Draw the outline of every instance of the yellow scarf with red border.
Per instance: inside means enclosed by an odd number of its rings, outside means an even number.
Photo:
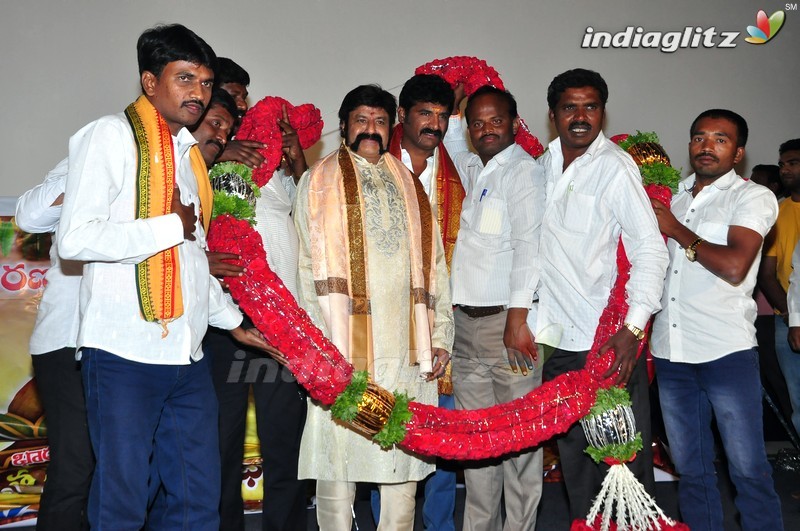
[[[145,96],[141,96],[125,109],[125,114],[132,128],[136,145],[138,162],[137,183],[136,218],[143,219],[170,214],[174,190],[177,186],[175,178],[175,155],[171,132],[165,120]],[[163,329],[162,338],[168,334],[167,324],[184,313],[182,298],[178,247],[174,246],[154,255],[135,266],[136,281],[141,315],[146,321],[159,323]],[[207,175],[207,170],[199,149],[196,145],[189,150],[190,163],[197,182],[201,217],[204,229],[208,229],[212,207],[213,195]]]

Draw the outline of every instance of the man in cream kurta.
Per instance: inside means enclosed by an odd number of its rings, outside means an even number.
[[[394,97],[377,86],[360,86],[347,95],[339,112],[345,145],[316,164],[303,176],[298,187],[295,220],[300,239],[298,300],[315,322],[358,369],[365,366],[376,383],[391,391],[403,391],[420,403],[437,404],[437,386],[433,378],[443,373],[453,341],[453,324],[446,266],[441,238],[427,201],[418,201],[412,176],[398,160],[385,152],[395,111]],[[416,483],[434,471],[433,463],[399,449],[384,450],[364,436],[333,420],[329,410],[311,402],[301,447],[300,477],[317,479],[317,517],[321,529],[350,529],[355,482],[372,482],[380,484],[383,507],[378,529],[413,529]],[[357,294],[350,290],[347,307],[337,309],[337,280],[351,286],[359,284],[352,266],[358,253],[363,252],[363,271],[368,297],[366,318],[371,320],[371,352],[365,360],[352,334],[335,332],[342,321],[355,321]],[[326,208],[347,196],[347,180],[356,181],[360,205],[362,247],[349,230],[342,235],[338,229],[354,226],[351,215],[334,225],[327,216],[345,216],[350,209]],[[318,250],[327,249],[326,279],[320,280]],[[419,274],[426,256],[431,268],[421,296]],[[420,322],[419,299],[425,300],[428,322]],[[340,190],[322,189],[320,182],[345,183]],[[425,342],[415,338],[414,330],[431,331]],[[348,279],[338,277],[336,269],[347,270]],[[410,294],[414,295],[414,312],[409,311]],[[420,240],[430,245],[430,250],[421,249]],[[349,239],[336,253],[340,236],[342,242]],[[319,216],[329,222],[320,225]]]

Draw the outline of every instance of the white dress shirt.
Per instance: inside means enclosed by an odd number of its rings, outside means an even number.
[[[240,324],[242,317],[236,308],[228,304],[217,281],[210,276],[205,251],[205,233],[199,220],[195,226],[195,241],[184,241],[182,222],[176,213],[144,219],[135,218],[137,157],[133,133],[124,115],[120,114],[102,118],[84,127],[69,140],[70,162],[58,240],[60,257],[85,261],[80,298],[81,323],[76,347],[99,348],[133,361],[153,364],[178,365],[202,358],[201,341],[209,323],[222,329],[233,329]],[[168,324],[169,333],[163,339],[161,324],[145,321],[140,314],[134,264],[177,244],[178,248],[184,314]],[[194,204],[199,215],[198,187],[189,160],[189,148],[197,142],[185,128],[172,138],[175,148],[176,184],[180,188],[182,204]]]
[[[29,350],[32,355],[42,354],[68,347],[75,347],[78,333],[79,319],[79,292],[83,263],[70,260],[63,261],[59,258],[57,241],[54,235],[50,251],[51,265],[45,276],[46,285],[38,307],[37,317],[29,343]],[[15,219],[21,229],[30,233],[56,232],[61,211],[61,205],[52,206],[53,202],[64,192],[69,160],[65,158],[60,162],[47,175],[44,182],[23,194],[17,201]]]
[[[416,176],[421,183],[426,194],[431,198],[436,196],[435,169],[436,162],[438,159],[438,146],[434,151],[431,156],[426,159],[426,167],[421,174]],[[400,160],[409,170],[414,175],[413,163],[409,154],[406,149],[401,146],[401,155]],[[432,200],[432,204],[436,205],[436,201]]]
[[[266,253],[268,265],[277,275],[295,298],[297,298],[298,244],[298,238],[295,226],[291,216],[296,192],[296,185],[293,177],[278,169],[268,183],[260,189],[261,196],[256,199],[255,213],[256,229],[262,239]]]
[[[541,160],[546,175],[547,205],[541,231],[538,332],[550,326],[560,326],[562,330],[559,348],[571,351],[585,351],[591,348],[602,311],[607,307],[609,294],[617,276],[616,256],[620,235],[632,265],[626,291],[629,308],[625,321],[639,328],[644,328],[652,313],[658,310],[668,255],[649,200],[642,186],[639,171],[631,157],[601,133],[584,154],[577,158],[564,170],[560,139],[553,140]]]
[[[760,260],[760,250],[743,282],[733,285],[712,273],[698,262],[689,262],[683,250],[673,238],[668,240],[670,260],[662,301],[663,310],[656,316],[651,339],[651,349],[654,356],[675,362],[704,363],[718,359],[728,354],[751,348],[757,344],[754,324],[757,314],[756,303],[752,296]],[[753,230],[763,237],[769,232],[777,217],[778,207],[774,194],[763,186],[742,179],[732,170],[703,189],[693,199],[691,191],[695,182],[694,174],[681,182],[679,191],[672,199],[671,210],[678,220],[703,239],[714,244],[726,245],[730,226],[740,226]]]
[[[450,154],[460,175],[466,194],[462,207],[459,232],[452,259],[451,286],[453,304],[476,306],[506,305],[510,307],[530,308],[532,304],[535,268],[539,247],[539,235],[544,209],[544,176],[541,166],[516,143],[494,156],[485,167],[478,155],[465,151]]]

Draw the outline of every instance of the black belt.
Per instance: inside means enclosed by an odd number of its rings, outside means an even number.
[[[496,306],[488,306],[484,307],[461,305],[456,306],[464,313],[471,318],[477,318],[490,316],[498,314],[506,310],[506,307],[502,305]]]

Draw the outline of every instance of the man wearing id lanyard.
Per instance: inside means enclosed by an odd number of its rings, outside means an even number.
[[[549,116],[559,136],[550,145],[541,160],[546,177],[547,205],[541,232],[539,304],[537,335],[549,327],[561,327],[562,333],[555,350],[544,366],[544,378],[548,380],[566,372],[583,368],[592,345],[599,320],[617,275],[616,257],[620,236],[632,265],[626,291],[629,308],[622,327],[600,349],[601,354],[613,348],[615,362],[604,377],[616,375],[616,385],[626,384],[632,400],[637,430],[641,431],[644,448],[629,466],[650,494],[655,494],[650,445],[650,412],[645,357],[636,360],[636,348],[651,314],[658,310],[668,256],[638,170],[631,157],[603,135],[601,130],[608,93],[607,84],[597,72],[576,68],[555,77],[548,89]],[[604,478],[607,464],[597,465],[584,451],[588,445],[581,426],[577,423],[558,442],[562,470],[569,500],[571,520],[585,518]]]
[[[485,85],[470,95],[465,111],[470,138],[477,155],[464,149],[452,157],[467,193],[462,207],[459,233],[453,257],[451,281],[456,333],[453,354],[453,384],[457,410],[485,408],[521,397],[541,384],[541,371],[527,320],[533,297],[533,279],[538,252],[538,237],[544,209],[544,177],[540,165],[513,141],[519,125],[515,99],[510,93]],[[463,530],[502,530],[501,499],[505,499],[505,529],[532,530],[535,526],[542,481],[542,450],[529,450],[520,454],[497,461],[473,463],[465,469],[466,499]],[[451,124],[447,140],[464,136],[459,128]]]

